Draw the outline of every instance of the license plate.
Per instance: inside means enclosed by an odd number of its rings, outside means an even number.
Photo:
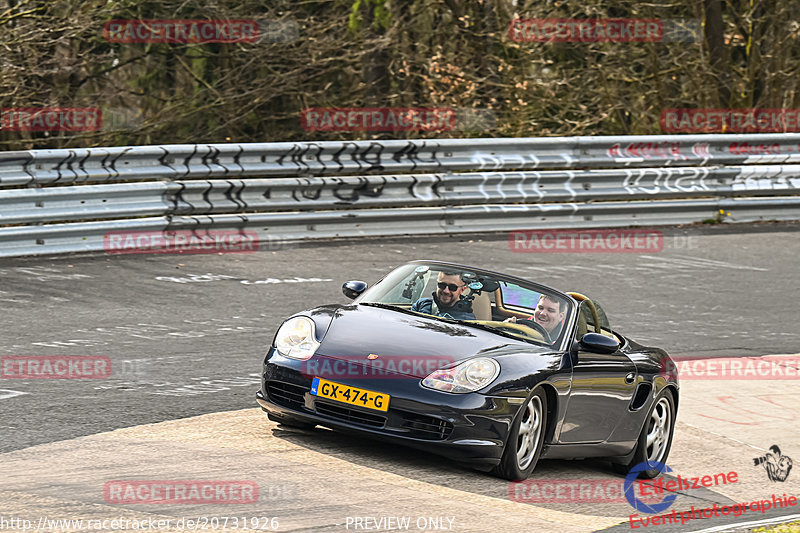
[[[318,377],[313,379],[310,393],[316,396],[366,408],[381,411],[388,411],[388,407],[391,395],[335,383]]]

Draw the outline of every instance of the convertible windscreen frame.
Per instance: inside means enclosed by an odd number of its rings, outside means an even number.
[[[578,310],[578,303],[569,295],[546,285],[521,278],[497,272],[454,263],[429,260],[415,260],[404,264],[394,269],[372,286],[367,289],[354,300],[353,304],[366,303],[375,303],[393,307],[400,312],[416,314],[428,318],[452,323],[456,322],[465,326],[481,326],[481,324],[466,320],[456,320],[423,313],[418,313],[405,308],[406,303],[392,304],[381,300],[388,294],[402,285],[418,267],[425,266],[432,270],[459,271],[473,273],[480,278],[486,278],[515,285],[520,288],[541,294],[551,295],[564,300],[567,306],[565,316],[559,337],[557,344],[553,345],[542,342],[520,335],[509,334],[491,328],[492,332],[502,336],[524,341],[539,347],[544,346],[549,346],[558,351],[565,351],[570,344],[576,327]],[[503,305],[501,300],[499,308]],[[490,330],[482,327],[479,329]]]

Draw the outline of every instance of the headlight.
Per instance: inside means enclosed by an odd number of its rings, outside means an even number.
[[[306,360],[312,357],[319,346],[319,342],[316,340],[314,322],[309,318],[300,316],[292,318],[283,323],[276,334],[275,341],[275,347],[280,354],[291,358],[302,360]]]
[[[423,386],[437,390],[454,393],[467,393],[476,391],[491,383],[499,374],[500,366],[494,359],[483,357],[469,360],[450,369],[438,370],[432,373],[422,381]]]

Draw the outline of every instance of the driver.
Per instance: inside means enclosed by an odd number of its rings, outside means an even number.
[[[422,313],[460,320],[476,320],[470,301],[462,299],[461,295],[467,288],[463,273],[440,271],[437,277],[437,290],[429,297],[419,299],[412,305],[411,310]]]
[[[562,322],[565,316],[567,302],[561,299],[557,299],[542,293],[533,316],[530,317],[526,320],[532,320],[543,327],[547,331],[550,338],[554,340],[560,335],[562,327]],[[509,322],[516,323],[517,319],[512,316],[504,322]]]

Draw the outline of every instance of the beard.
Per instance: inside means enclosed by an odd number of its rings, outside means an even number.
[[[434,298],[437,304],[441,307],[453,307],[458,301],[458,297],[451,293],[450,295],[444,295],[444,298],[450,298],[447,300],[443,300],[443,295],[438,291],[434,293]]]

